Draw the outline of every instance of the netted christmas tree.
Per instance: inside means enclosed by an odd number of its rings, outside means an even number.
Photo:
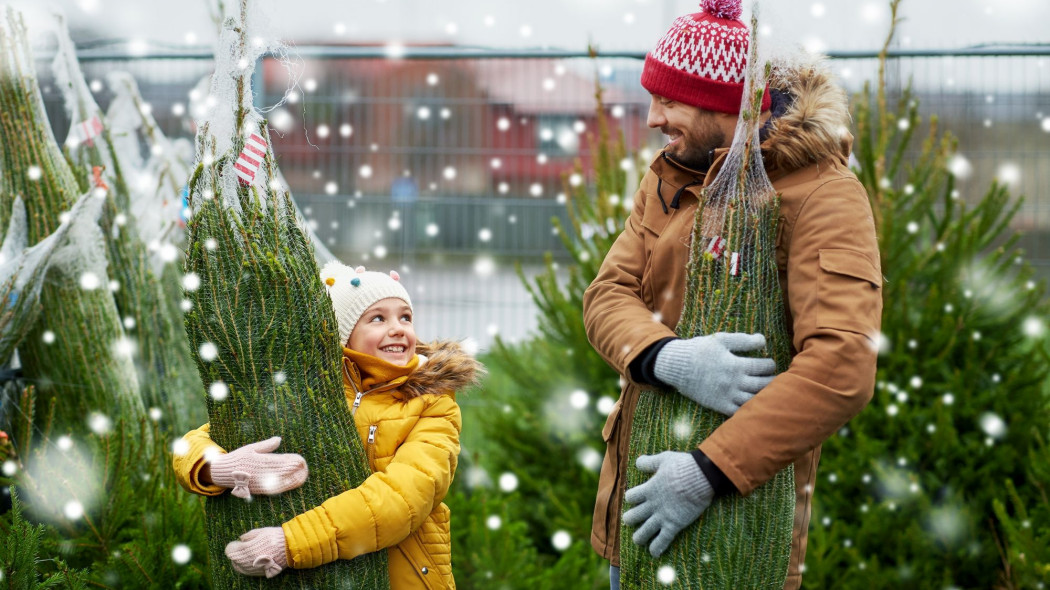
[[[588,162],[579,161],[564,178],[569,224],[556,217],[551,220],[570,257],[569,265],[560,265],[548,254],[544,272],[528,278],[519,267],[519,274],[539,311],[537,334],[522,342],[510,343],[498,338],[493,350],[482,360],[489,371],[481,397],[464,396],[464,454],[451,496],[446,500],[455,515],[454,564],[457,580],[464,588],[558,588],[569,584],[578,589],[608,587],[608,562],[595,554],[589,543],[594,500],[604,445],[600,435],[601,424],[620,390],[619,375],[594,351],[585,334],[582,312],[582,297],[630,212],[629,192],[637,183],[635,158],[627,156],[623,136],[614,137],[609,125],[609,111],[595,77],[596,134],[589,135]]]
[[[876,390],[870,405],[824,445],[803,582],[807,588],[921,589],[1006,587],[1012,572],[995,541],[1003,536],[994,506],[999,499],[1015,518],[1021,508],[1045,506],[1045,471],[1030,471],[1050,422],[1047,404],[1050,376],[1045,329],[1048,313],[1045,286],[1034,279],[1032,269],[1015,246],[1019,235],[1009,228],[1021,200],[1012,202],[1006,186],[994,182],[983,194],[968,198],[955,177],[964,162],[953,136],[940,130],[935,115],[924,126],[918,114],[918,102],[908,85],[893,97],[885,81],[887,55],[895,30],[900,0],[890,3],[893,24],[880,57],[878,79],[855,98],[857,172],[871,199],[886,282]],[[1032,527],[1048,526],[1032,519]]]
[[[93,98],[83,75],[63,17],[56,14],[55,34],[57,42],[57,52],[52,64],[56,84],[62,92],[71,124],[68,136],[64,144],[74,174],[82,190],[96,189],[105,191],[106,201],[101,223],[105,235],[113,297],[121,317],[126,336],[126,345],[138,369],[138,380],[143,403],[174,432],[183,432],[189,428],[199,426],[204,417],[202,412],[192,412],[191,395],[198,390],[199,384],[180,315],[172,316],[171,291],[165,292],[160,286],[139,228],[139,214],[156,214],[141,205],[133,207],[132,196],[139,201],[154,198],[150,187],[137,187],[143,180],[138,176],[150,173],[137,166],[138,145],[129,145],[122,153],[116,150],[107,118]],[[146,217],[144,230],[155,229],[158,224]],[[136,192],[131,185],[131,178],[136,178]],[[172,244],[167,251],[176,251]]]
[[[211,90],[216,106],[198,124],[198,164],[190,183],[191,216],[186,270],[200,281],[189,294],[192,307],[185,320],[205,389],[213,441],[230,450],[275,436],[282,436],[281,452],[297,452],[305,458],[311,472],[303,487],[277,496],[255,496],[250,503],[229,494],[208,498],[206,508],[213,583],[220,588],[346,588],[379,589],[389,587],[385,550],[347,561],[339,560],[317,568],[286,571],[273,579],[247,577],[234,572],[223,551],[227,543],[254,528],[277,525],[362,482],[371,472],[342,389],[341,350],[334,313],[319,276],[313,250],[296,218],[290,194],[271,181],[278,177],[265,123],[252,107],[250,79],[256,59],[267,47],[248,34],[256,17],[242,0],[238,14],[227,19],[220,38]]]
[[[716,177],[702,191],[693,226],[682,315],[674,332],[683,338],[726,332],[762,333],[768,345],[763,355],[776,361],[778,372],[785,371],[791,359],[774,249],[779,200],[763,166],[759,140],[761,101],[769,71],[759,63],[757,40],[752,36],[741,109],[732,144]],[[787,574],[795,505],[794,469],[790,465],[746,497],[734,494],[715,499],[695,523],[682,531],[660,559],[653,559],[646,548],[632,542],[633,526],[620,525],[621,584],[624,589],[693,588],[782,589]],[[636,487],[652,477],[635,466],[638,456],[696,449],[727,417],[672,391],[642,391],[631,425],[626,488]],[[751,31],[757,30],[757,18],[753,11]],[[668,583],[667,569],[674,572],[673,581]]]
[[[54,259],[67,259],[75,254],[76,242],[70,245],[68,236],[78,237],[97,223],[101,200],[90,194],[82,195],[69,212],[65,213],[65,219],[54,232],[31,247],[26,247],[28,236],[28,225],[25,208],[20,197],[15,198],[9,224],[0,247],[0,363],[8,365],[16,348],[35,323],[41,311],[39,298],[44,279]],[[4,421],[0,418],[0,427],[4,426]]]
[[[26,378],[35,382],[43,399],[55,401],[54,427],[61,432],[87,432],[87,420],[97,415],[122,416],[134,423],[145,415],[135,370],[127,351],[128,344],[108,284],[105,253],[101,243],[88,240],[80,246],[80,255],[50,267],[40,292],[40,305],[45,309],[18,349]],[[3,138],[19,138],[0,142],[0,227],[7,227],[15,199],[20,196],[25,206],[28,221],[27,244],[33,246],[58,229],[61,214],[69,210],[81,192],[74,177],[53,136],[42,101],[23,20],[13,9],[7,8],[0,23],[0,126]]]

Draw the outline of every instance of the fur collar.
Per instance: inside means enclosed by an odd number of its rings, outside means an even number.
[[[835,83],[826,60],[797,61],[775,63],[769,82],[770,88],[786,95],[788,102],[784,113],[770,121],[768,135],[762,146],[767,169],[795,170],[829,157],[847,156],[852,139],[848,130],[851,119],[845,90]]]
[[[484,372],[483,366],[474,358],[466,353],[458,342],[447,340],[417,344],[417,354],[422,355],[426,360],[420,364],[419,368],[408,376],[406,381],[398,389],[398,394],[406,400],[426,394],[454,394],[459,390],[478,383],[478,379]]]

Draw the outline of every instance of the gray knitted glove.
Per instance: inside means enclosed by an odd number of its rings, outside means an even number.
[[[236,541],[230,542],[225,548],[225,554],[231,560],[231,564],[234,570],[242,575],[274,577],[287,567],[287,549],[285,537],[282,527],[277,526],[253,529],[244,534]]]
[[[654,366],[654,372],[657,378],[678,390],[681,394],[702,406],[725,415],[732,415],[773,379],[776,367],[773,359],[738,357],[733,352],[762,350],[766,347],[763,334],[717,333],[712,335],[670,341],[658,352]]]
[[[623,515],[624,522],[630,526],[640,526],[632,537],[633,543],[643,546],[649,543],[650,554],[655,558],[660,556],[669,546],[679,532],[697,519],[713,500],[714,490],[690,453],[671,451],[666,451],[656,455],[644,455],[637,458],[636,465],[639,470],[649,473],[656,472],[648,481],[626,491],[625,501],[633,507]]]

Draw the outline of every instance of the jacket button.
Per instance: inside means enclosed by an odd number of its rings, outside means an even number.
[[[421,568],[421,571],[423,575],[427,575],[429,572],[429,571],[428,567],[425,566]]]

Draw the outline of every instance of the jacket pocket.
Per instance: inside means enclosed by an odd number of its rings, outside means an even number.
[[[396,549],[401,555],[408,568],[414,573],[409,577],[406,571],[401,570],[396,577],[406,583],[402,584],[392,583],[392,587],[411,587],[424,588],[428,590],[441,590],[454,587],[454,582],[445,579],[435,566],[428,552],[419,538],[419,531],[416,531],[398,545]],[[412,584],[408,579],[414,579],[418,584]]]
[[[881,325],[882,295],[881,290],[882,278],[876,267],[867,256],[859,252],[845,249],[819,249],[818,303],[816,316],[817,327],[843,330],[858,333],[874,340]]]

